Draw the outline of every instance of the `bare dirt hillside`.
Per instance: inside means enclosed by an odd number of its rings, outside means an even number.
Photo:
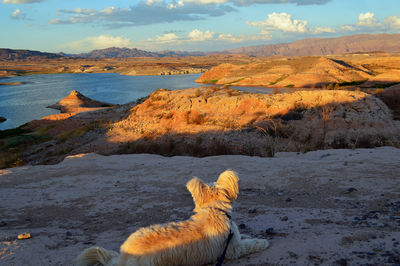
[[[289,88],[293,87],[298,88],[319,88],[330,85],[340,87],[346,87],[359,85],[363,87],[381,87],[390,86],[400,82],[400,56],[392,55],[372,55],[367,54],[363,55],[332,56],[328,57],[309,57],[273,58],[246,63],[225,63],[212,68],[195,81],[208,84],[209,83],[230,86],[260,86],[284,88],[285,87]]]
[[[92,154],[69,157],[58,165],[44,166],[29,166],[0,170],[0,265],[72,265],[75,257],[85,248],[96,245],[117,251],[126,238],[138,228],[152,224],[183,220],[189,217],[194,206],[185,184],[192,176],[198,176],[206,182],[213,182],[222,171],[228,168],[236,170],[239,175],[239,196],[233,207],[232,218],[238,225],[241,232],[256,237],[269,239],[271,245],[268,250],[233,261],[226,261],[224,265],[395,265],[400,264],[400,216],[400,181],[400,150],[392,147],[384,147],[373,149],[335,150],[314,151],[305,154],[293,153],[279,153],[273,158],[266,158],[242,156],[219,156],[200,158],[178,156],[167,158],[156,155],[117,155],[108,157]],[[16,236],[24,232],[32,234],[30,239],[18,240]]]

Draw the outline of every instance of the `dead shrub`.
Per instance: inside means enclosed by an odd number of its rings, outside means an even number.
[[[400,88],[389,88],[387,89],[379,89],[375,90],[374,94],[379,98],[392,110],[393,114],[393,118],[396,120],[400,120]]]
[[[186,121],[187,124],[194,124],[199,125],[203,124],[205,119],[205,115],[195,110],[191,110],[193,111],[188,111],[185,113]]]
[[[200,88],[197,88],[194,94],[195,97],[198,97],[202,95],[202,90],[201,92]]]

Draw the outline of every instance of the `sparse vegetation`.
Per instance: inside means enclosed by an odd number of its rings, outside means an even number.
[[[288,77],[288,75],[283,75],[277,79],[273,82],[272,82],[268,85],[273,85],[277,84],[277,83],[282,81]]]
[[[90,127],[84,126],[81,127],[77,128],[69,131],[63,132],[56,136],[55,138],[58,142],[62,142],[79,137],[88,132]]]
[[[215,79],[211,80],[207,80],[203,81],[203,83],[208,84],[216,84],[218,81],[218,79]]]

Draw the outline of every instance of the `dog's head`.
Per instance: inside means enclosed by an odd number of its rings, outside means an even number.
[[[223,208],[226,204],[230,204],[236,199],[239,192],[238,183],[239,178],[235,172],[230,170],[222,172],[221,174],[216,182],[211,186],[205,183],[201,180],[197,178],[194,178],[189,181],[186,186],[189,191],[192,195],[195,205],[195,211],[202,208],[207,207],[212,207],[218,205],[218,208]]]

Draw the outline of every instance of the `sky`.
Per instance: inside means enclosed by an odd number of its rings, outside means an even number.
[[[400,33],[400,0],[394,0],[138,0],[0,0],[0,48],[25,49],[52,52],[79,53],[111,47],[121,47],[136,48],[149,51],[173,50],[178,51],[217,51],[253,45],[285,43],[306,38],[324,38],[366,33]]]

